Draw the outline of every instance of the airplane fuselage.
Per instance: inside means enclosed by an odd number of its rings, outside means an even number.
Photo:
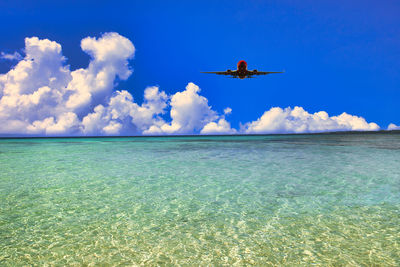
[[[242,60],[238,62],[237,67],[237,74],[238,78],[243,79],[245,79],[246,78],[248,74],[247,65],[246,61]]]

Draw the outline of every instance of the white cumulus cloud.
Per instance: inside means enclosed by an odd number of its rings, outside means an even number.
[[[224,114],[227,115],[231,113],[232,111],[233,110],[229,107],[228,107],[224,109]]]
[[[6,53],[2,52],[0,53],[0,57],[1,59],[10,60],[21,60],[22,58],[22,56],[17,52],[15,52],[11,54]]]
[[[171,97],[170,106],[171,106],[170,113],[172,120],[170,123],[165,123],[159,126],[154,125],[148,130],[143,133],[147,134],[191,134],[199,131],[208,123],[218,119],[218,115],[208,104],[208,99],[200,95],[199,96],[200,88],[193,83],[189,83],[184,91],[178,92]]]
[[[400,126],[395,125],[397,124],[390,123],[387,129],[388,130],[400,130]]]
[[[161,125],[165,123],[159,115],[163,114],[167,104],[167,95],[162,91],[160,92],[158,87],[149,87],[145,89],[144,102],[140,106],[134,102],[132,95],[127,91],[124,90],[116,92],[110,99],[106,106],[100,105],[96,106],[93,112],[85,116],[82,121],[83,131],[84,135],[109,134],[140,134],[145,131],[149,130],[150,127],[156,125]]]
[[[236,133],[236,130],[231,128],[231,126],[229,122],[224,119],[226,118],[222,118],[217,121],[219,122],[210,122],[204,126],[200,133],[203,134],[232,134]]]
[[[134,46],[128,39],[116,33],[107,33],[97,39],[89,37],[83,39],[80,47],[92,57],[87,68],[83,68],[71,71],[66,63],[66,59],[62,54],[61,44],[45,39],[40,39],[36,37],[25,38],[25,57],[18,62],[16,66],[7,73],[0,75],[0,123],[4,125],[0,129],[1,134],[13,133],[22,134],[80,134],[82,127],[80,119],[90,112],[91,107],[104,103],[114,90],[116,78],[127,79],[132,72],[127,61],[134,56]]]
[[[72,79],[68,84],[66,90],[70,92],[66,104],[68,108],[79,111],[83,109],[84,112],[89,103],[93,105],[102,103],[110,95],[114,88],[115,79],[118,77],[122,80],[126,80],[132,73],[127,61],[133,57],[135,49],[130,40],[116,33],[106,33],[99,39],[89,37],[85,38],[81,41],[81,48],[92,57],[88,67],[76,70],[71,73]]]
[[[30,125],[27,128],[30,133],[43,133],[43,132],[47,135],[61,135],[79,133],[79,121],[76,114],[72,112],[67,112],[62,114],[55,119],[54,117],[48,117],[43,120],[39,120],[35,121]]]
[[[306,111],[301,107],[297,107],[291,108],[290,107],[283,109],[278,107],[274,107],[264,113],[260,118],[255,121],[247,123],[242,127],[242,132],[254,134],[263,133],[309,133],[329,131],[372,131],[381,129],[376,123],[367,123],[364,118],[343,113],[338,116],[334,116],[330,117],[327,112],[322,111],[311,114]]]

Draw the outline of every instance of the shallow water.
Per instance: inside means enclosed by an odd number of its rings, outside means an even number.
[[[187,137],[26,139],[0,139],[0,266],[37,265],[173,265],[299,265],[308,266],[313,264],[327,266],[355,265],[400,266],[400,134],[344,134],[322,135]]]

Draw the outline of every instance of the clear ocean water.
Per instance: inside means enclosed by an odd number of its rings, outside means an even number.
[[[400,266],[400,134],[342,134],[259,136],[185,137],[0,139],[0,266],[53,265],[129,265],[195,265],[229,266],[233,265],[280,266],[308,266],[312,265],[335,266]]]

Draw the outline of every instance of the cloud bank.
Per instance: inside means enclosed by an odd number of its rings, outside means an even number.
[[[272,133],[304,133],[332,131],[351,131],[380,130],[376,123],[369,123],[363,118],[343,113],[338,116],[329,116],[324,110],[311,115],[301,107],[287,108],[272,107],[256,120],[242,124],[239,130],[233,128],[226,118],[233,110],[227,106],[221,114],[214,110],[205,97],[200,94],[200,88],[193,83],[188,83],[185,89],[172,95],[168,95],[157,86],[147,87],[144,91],[144,101],[140,104],[136,103],[131,94],[126,90],[115,91],[118,80],[127,80],[132,74],[128,61],[134,57],[135,48],[130,40],[116,33],[105,33],[99,38],[88,37],[81,40],[81,49],[91,57],[87,67],[71,71],[66,59],[63,55],[61,45],[53,41],[33,37],[25,39],[25,57],[18,53],[10,54],[1,53],[1,58],[19,61],[9,72],[0,75],[0,135],[141,135],[184,134],[231,134],[240,133],[249,134]],[[388,129],[399,129],[398,125],[390,124]]]
[[[400,130],[400,126],[398,126],[392,123],[390,123],[387,130]]]
[[[334,116],[330,117],[327,112],[322,111],[311,114],[306,111],[301,107],[292,108],[289,107],[284,109],[277,107],[272,108],[264,113],[258,120],[245,124],[242,128],[245,133],[282,133],[310,133],[330,131],[373,131],[381,129],[376,123],[367,123],[364,118],[351,115],[344,113],[338,116]]]

